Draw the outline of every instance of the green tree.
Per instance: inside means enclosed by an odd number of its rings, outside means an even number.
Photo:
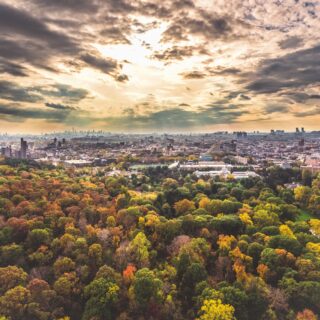
[[[85,297],[87,300],[85,307],[84,313],[82,319],[85,320],[97,319],[98,320],[110,320],[115,318],[115,310],[119,297],[119,293],[120,289],[118,285],[103,278],[99,278],[92,281],[89,285],[85,287],[84,292]]]
[[[149,302],[152,301],[156,302],[160,302],[162,298],[162,281],[156,277],[152,271],[146,268],[142,268],[136,272],[132,287],[134,295],[134,298],[138,305],[143,309],[147,308]]]

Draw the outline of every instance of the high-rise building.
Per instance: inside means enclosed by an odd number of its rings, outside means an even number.
[[[300,139],[299,143],[298,143],[300,147],[303,147],[305,143],[305,140],[304,139]]]
[[[302,127],[301,130],[302,133],[305,133],[304,127]]]
[[[296,133],[300,133],[300,132],[299,128],[296,128]]]
[[[7,158],[11,158],[12,156],[12,150],[10,145],[9,147],[5,147],[1,148],[1,155]]]
[[[26,159],[27,157],[27,153],[28,145],[26,141],[22,138],[21,137],[20,148],[20,158],[22,159]]]

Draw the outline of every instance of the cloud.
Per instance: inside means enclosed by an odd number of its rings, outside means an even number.
[[[207,75],[205,73],[198,71],[190,71],[192,72],[187,72],[180,74],[182,75],[184,79],[202,79],[206,77]]]
[[[0,104],[0,114],[8,117],[4,120],[8,120],[12,122],[16,121],[17,122],[25,121],[27,119],[39,119],[46,120],[52,122],[64,122],[70,110],[46,110],[34,108],[26,108],[16,105]]]
[[[75,65],[84,67],[83,63],[106,74],[117,77],[121,66],[116,60],[109,58],[103,58],[96,52],[81,40],[91,40],[88,32],[81,32],[81,28],[72,32],[68,32],[67,27],[63,31],[51,28],[45,23],[46,19],[40,20],[25,10],[20,9],[4,4],[0,4],[0,32],[2,36],[0,43],[0,55],[1,61],[9,60],[13,64],[18,65],[14,60],[20,63],[26,62],[33,66],[51,71],[56,73],[60,72],[54,64],[60,60],[65,62],[70,61]],[[55,8],[70,8],[77,3],[84,10],[92,11],[95,6],[85,2],[69,1],[58,1],[52,6]],[[109,33],[109,40],[115,42],[122,42],[125,40],[119,36],[121,31],[114,27],[102,31],[102,33]],[[18,76],[23,74],[21,70],[10,68],[10,65],[6,65],[6,71]],[[44,7],[49,7],[49,1],[38,0]],[[81,39],[70,35],[81,34]],[[124,80],[124,77],[119,78]]]
[[[23,66],[9,61],[5,59],[1,59],[0,57],[0,73],[5,74],[7,74],[18,77],[26,77],[28,76],[27,69]]]
[[[240,94],[240,96],[239,96],[241,100],[250,100],[252,99],[248,96],[244,94]]]
[[[267,59],[261,62],[256,72],[254,72],[251,76],[256,79],[247,85],[247,89],[259,93],[275,93],[285,89],[305,87],[309,85],[314,85],[320,82],[320,45],[307,49],[301,50],[273,59]]]
[[[44,99],[38,94],[33,92],[30,89],[21,87],[18,85],[12,82],[6,81],[0,81],[0,99],[18,102],[26,102],[33,103],[42,101]]]
[[[95,0],[88,1],[86,0],[57,0],[53,1],[49,0],[31,0],[33,1],[28,1],[34,3],[41,8],[59,10],[64,10],[73,12],[94,13],[98,10],[98,6]]]
[[[47,97],[52,97],[59,98],[70,103],[76,103],[81,101],[85,99],[89,96],[89,91],[85,89],[79,88],[75,88],[69,85],[61,84],[53,84],[55,85],[39,87],[33,87],[33,91],[34,90],[38,92]]]
[[[242,72],[241,71],[239,68],[233,67],[227,68],[223,68],[219,67],[221,68],[214,68],[216,69],[210,68],[208,68],[208,71],[213,75],[236,75]]]
[[[188,72],[185,72],[181,73],[182,77],[185,79],[203,79],[207,77],[211,77],[217,75],[229,76],[228,75],[232,76],[236,75],[241,74],[241,70],[237,68],[213,68],[207,67],[202,71],[196,70]]]
[[[187,57],[190,57],[194,55],[207,55],[208,53],[206,49],[204,48],[192,46],[173,46],[173,47],[166,49],[162,51],[157,51],[153,54],[151,58],[169,62],[173,60],[182,60]]]
[[[242,37],[241,33],[242,29],[246,29],[248,25],[242,21],[233,18],[227,15],[219,15],[212,13],[208,13],[204,10],[198,8],[194,11],[196,15],[195,17],[191,17],[184,12],[183,17],[179,15],[172,20],[168,27],[163,33],[162,42],[177,42],[186,40],[190,38],[190,36],[195,36],[204,39],[208,41],[220,39],[236,39],[236,34],[238,39]]]
[[[230,124],[238,121],[241,116],[247,113],[248,111],[240,110],[235,106],[232,105],[228,106],[221,106],[214,105],[204,108],[202,108],[197,111],[186,110],[180,107],[177,107],[169,109],[152,112],[146,115],[138,115],[132,110],[126,112],[126,116],[120,117],[114,117],[106,118],[103,120],[107,125],[113,129],[121,130],[129,130],[131,131],[144,129],[149,130],[160,129],[158,130],[188,129],[219,124]]]
[[[125,82],[129,80],[129,77],[128,76],[124,74],[119,74],[121,75],[118,75],[115,77],[116,81],[121,82]]]
[[[120,76],[119,73],[122,67],[116,60],[109,58],[110,59],[100,57],[92,54],[87,53],[81,56],[81,60],[91,67],[96,69],[102,72],[103,73],[114,76],[117,81],[121,81],[122,82],[127,80],[128,78],[127,76],[123,75]]]
[[[279,42],[279,47],[282,49],[287,49],[296,48],[302,45],[304,41],[301,37],[295,36],[291,36]]]
[[[23,10],[19,10],[14,7],[9,6],[5,4],[0,4],[0,25],[1,33],[4,34],[12,35],[13,33],[19,35],[32,39],[40,40],[44,44],[48,45],[52,49],[58,50],[64,52],[74,53],[78,46],[71,38],[60,32],[50,29],[46,24],[32,16],[28,12]]]
[[[319,4],[314,1],[309,2],[285,0],[280,3],[276,1],[215,1],[214,7],[210,1],[194,0],[41,0],[3,0],[0,5],[0,102],[10,108],[30,119],[42,116],[55,121],[77,126],[88,125],[118,129],[146,128],[153,130],[158,125],[168,130],[175,128],[200,128],[222,123],[233,123],[247,119],[264,119],[275,120],[280,113],[288,112],[288,117],[306,117],[311,114],[318,115],[320,65],[318,38],[314,30],[319,30]],[[154,92],[154,101],[138,102],[149,92]],[[21,117],[7,114],[2,116],[11,121],[21,121]],[[91,69],[92,79],[87,79],[87,71],[80,72],[84,69]],[[73,81],[82,88],[64,85]],[[92,107],[92,112],[84,112],[84,101],[88,110]],[[125,108],[126,112],[120,117],[115,116]],[[110,117],[106,117],[107,112],[106,105],[110,108]],[[130,61],[130,65],[122,66],[125,61]],[[105,77],[111,77],[113,81],[105,81]],[[182,76],[178,80],[173,74]],[[33,113],[25,113],[28,108]],[[216,100],[209,105],[212,98]],[[61,113],[65,119],[60,120]],[[251,117],[241,117],[247,114]]]
[[[88,90],[73,87],[68,85],[61,84],[57,84],[45,86],[37,86],[23,87],[16,83],[4,80],[0,82],[0,99],[5,100],[19,102],[36,103],[44,101],[45,97],[50,97],[54,98],[59,99],[68,103],[77,103],[87,98],[89,94]],[[52,107],[56,106],[58,110],[59,104],[51,104],[47,107]]]
[[[288,106],[280,105],[268,105],[264,108],[264,112],[267,114],[276,113],[287,113],[289,110]]]
[[[320,95],[318,94],[309,94],[302,92],[286,92],[282,94],[285,96],[286,96],[293,101],[297,103],[303,103],[309,100],[320,100]]]
[[[49,108],[55,109],[58,110],[75,110],[75,108],[67,105],[52,103],[45,103],[45,105]]]
[[[130,44],[130,42],[126,36],[125,33],[127,34],[131,31],[127,30],[129,29],[123,30],[118,26],[110,26],[112,27],[104,28],[100,33],[100,34],[103,38],[102,42],[106,44]]]
[[[213,105],[202,108],[196,111],[182,109],[182,106],[164,110],[149,112],[148,114],[140,115],[134,109],[130,108],[125,109],[122,116],[99,117],[95,117],[84,111],[74,109],[72,107],[59,104],[46,103],[48,109],[26,108],[16,105],[6,105],[0,104],[0,115],[5,116],[4,120],[12,122],[20,122],[29,119],[41,119],[51,122],[63,123],[66,125],[73,125],[77,124],[101,126],[107,127],[111,130],[119,131],[123,130],[130,131],[142,131],[182,129],[184,130],[188,129],[203,128],[203,126],[208,126],[218,124],[230,124],[238,121],[241,116],[247,113],[248,111],[240,110],[235,106],[221,106]]]
[[[311,109],[304,111],[295,112],[294,114],[295,116],[300,118],[312,116],[318,116],[320,113],[320,106],[316,106]]]

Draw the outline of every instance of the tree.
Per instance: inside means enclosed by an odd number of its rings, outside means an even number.
[[[279,235],[277,236],[271,237],[268,243],[269,247],[274,248],[281,248],[293,253],[295,256],[299,256],[301,253],[303,248],[299,241],[293,238],[283,235]]]
[[[9,317],[13,320],[17,320],[26,319],[28,316],[28,305],[30,302],[30,291],[25,288],[21,286],[17,286],[7,291],[4,295],[0,297],[0,310],[1,314]]]
[[[309,223],[311,228],[311,232],[318,237],[320,237],[320,219],[310,219]]]
[[[67,272],[73,271],[75,268],[75,264],[73,260],[71,258],[67,257],[63,257],[56,260],[53,266],[54,274],[55,272],[56,277],[58,277],[64,273]]]
[[[186,214],[195,210],[195,206],[193,202],[187,199],[184,199],[179,201],[174,204],[174,208],[176,212],[177,216],[185,215]]]
[[[18,264],[20,259],[20,262],[22,257],[23,259],[23,247],[14,243],[9,245],[3,246],[2,247],[0,251],[1,261],[2,264],[7,265],[11,265]]]
[[[103,253],[102,246],[99,244],[95,243],[90,246],[88,252],[88,256],[90,260],[90,263],[97,267],[101,266],[103,262]]]
[[[207,272],[203,265],[199,263],[192,263],[186,270],[182,278],[181,285],[181,292],[184,298],[186,298],[187,302],[191,302],[196,286],[198,283],[207,279]]]
[[[50,235],[48,231],[49,230],[41,229],[35,229],[30,231],[28,236],[28,240],[33,248],[37,248],[39,246],[43,244],[49,244],[50,242]]]
[[[138,265],[143,266],[147,266],[149,263],[149,251],[148,251],[151,245],[150,241],[147,238],[143,232],[139,232],[135,237],[130,243],[129,248],[129,252],[132,253],[134,258]]]
[[[310,197],[312,193],[312,189],[310,187],[304,186],[299,186],[295,188],[294,191],[295,200],[299,202],[302,206],[306,207],[309,201]]]
[[[256,268],[260,259],[261,252],[264,250],[264,246],[261,244],[257,242],[252,242],[252,243],[248,245],[247,254],[253,258],[253,264],[254,268]]]
[[[304,309],[303,311],[297,313],[296,320],[318,320],[318,319],[317,315],[312,312],[312,311],[308,309]]]
[[[274,212],[271,212],[267,210],[263,209],[260,209],[254,212],[253,218],[254,224],[255,224],[259,227],[269,226],[273,226],[279,224],[279,219],[278,215]]]
[[[8,290],[20,285],[25,285],[28,274],[21,268],[14,266],[7,266],[9,267],[0,268],[0,295],[5,293]]]
[[[281,225],[279,228],[280,234],[284,236],[286,236],[290,238],[296,239],[295,235],[294,234],[290,228],[289,226],[285,225]]]
[[[220,299],[216,300],[205,300],[203,305],[199,313],[200,315],[198,319],[199,320],[231,320],[235,319],[234,316],[234,310],[233,306],[227,304],[223,304]]]
[[[306,169],[302,171],[302,183],[305,185],[310,187],[312,182],[312,172],[310,170],[306,170]]]
[[[162,282],[155,276],[153,272],[147,268],[144,268],[137,271],[134,278],[132,286],[135,301],[142,309],[146,309],[150,301],[156,302],[160,302],[162,298],[162,291],[161,293]]]
[[[118,285],[103,278],[99,278],[92,281],[89,285],[84,288],[84,294],[87,300],[85,307],[84,313],[82,319],[85,320],[97,319],[98,320],[111,320],[115,318],[114,313],[116,304],[119,298],[119,293],[120,289]]]
[[[222,300],[224,304],[225,303],[233,306],[235,310],[235,318],[238,320],[247,320],[248,318],[248,310],[247,312],[248,304],[248,297],[245,291],[242,290],[238,288],[236,288],[232,286],[227,286],[220,289],[220,290],[223,296]]]
[[[70,297],[73,293],[77,292],[76,284],[77,280],[75,273],[65,273],[65,274],[59,277],[55,282],[53,286],[53,287],[57,294],[64,297],[65,298],[70,298]]]
[[[222,253],[226,254],[227,253],[232,249],[235,247],[237,241],[235,237],[231,235],[232,236],[224,235],[219,235],[219,237],[217,243],[219,245],[219,249]]]

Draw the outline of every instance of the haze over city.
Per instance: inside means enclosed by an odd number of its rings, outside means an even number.
[[[291,130],[302,125],[309,130],[316,130],[320,119],[319,112],[320,51],[319,38],[319,2],[294,0],[278,1],[207,1],[203,0],[147,1],[114,0],[104,1],[1,0],[0,7],[0,126],[2,132],[15,133],[39,133],[69,129],[93,129],[120,132],[206,132],[218,130],[261,130],[280,129]]]

